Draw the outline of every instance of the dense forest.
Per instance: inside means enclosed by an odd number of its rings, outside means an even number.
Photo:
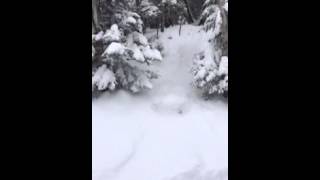
[[[92,180],[228,180],[228,0],[92,0],[92,175]]]
[[[157,74],[151,71],[149,67],[152,66],[153,62],[162,60],[161,49],[166,48],[144,36],[148,28],[153,29],[157,32],[157,37],[167,29],[172,26],[180,26],[180,30],[183,24],[195,24],[203,27],[210,37],[209,42],[196,42],[199,43],[208,43],[212,46],[209,53],[207,49],[197,55],[195,65],[191,70],[194,75],[194,79],[189,81],[194,81],[194,86],[202,89],[204,96],[217,95],[223,95],[227,98],[228,86],[228,74],[221,69],[226,66],[228,59],[228,15],[227,6],[228,2],[224,0],[136,0],[92,0],[92,69],[93,73],[92,82],[92,89],[94,97],[104,91],[119,89],[126,89],[134,93],[139,92],[143,89],[151,89],[152,84],[151,80],[157,78]]]

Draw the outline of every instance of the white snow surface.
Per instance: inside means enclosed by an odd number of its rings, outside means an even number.
[[[148,41],[145,36],[144,37],[141,33],[135,32],[133,34],[133,41],[139,45],[147,46],[148,45]]]
[[[153,89],[139,95],[132,95],[123,91],[118,91],[114,93],[106,93],[92,102],[92,124],[93,142],[92,147],[93,155],[92,180],[228,180],[228,105],[224,102],[218,100],[204,101],[196,90],[191,86],[192,76],[190,71],[194,54],[203,51],[208,37],[198,26],[184,25],[182,29],[182,36],[178,35],[179,27],[177,26],[166,29],[164,33],[160,33],[160,41],[164,43],[163,61],[154,65],[160,76],[153,84]],[[148,36],[155,35],[152,31]],[[173,39],[168,39],[169,35]]]
[[[156,49],[151,49],[150,46],[147,46],[143,48],[143,53],[145,57],[145,58],[153,60],[161,61],[162,59],[161,53]]]
[[[133,51],[133,55],[134,59],[140,62],[144,62],[145,60],[144,56],[141,51],[137,45],[133,45],[132,49]]]
[[[122,55],[124,53],[125,49],[125,48],[121,43],[113,42],[107,47],[107,48],[103,54],[102,55],[102,56],[115,54]]]
[[[127,23],[136,24],[137,23],[136,19],[132,17],[128,17],[126,20]]]
[[[114,89],[116,84],[116,80],[115,76],[113,72],[106,68],[106,65],[102,65],[95,73],[93,77],[92,78],[92,86],[96,85],[97,86],[99,90],[103,90],[107,88],[111,89],[112,90]]]
[[[106,32],[103,36],[103,37],[106,43],[107,42],[116,42],[120,41],[121,34],[118,28],[118,25],[117,24],[113,24],[110,29],[106,31]]]

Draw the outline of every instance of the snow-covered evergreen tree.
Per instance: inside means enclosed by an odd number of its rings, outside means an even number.
[[[137,7],[143,21],[144,21],[145,27],[158,28],[160,23],[160,18],[161,12],[158,6],[157,6],[152,2],[149,0],[142,0],[138,7]]]
[[[194,77],[194,83],[196,87],[200,88],[203,92],[205,96],[217,95],[221,95],[228,96],[228,30],[227,5],[226,6],[227,1],[221,0],[205,0],[204,5],[203,12],[201,16],[201,21],[205,30],[210,38],[208,46],[202,53],[197,55],[194,60],[194,65],[192,70]]]
[[[139,6],[140,7],[138,7],[142,17],[147,18],[152,18],[156,17],[160,14],[160,10],[158,6],[157,6],[152,2],[149,0],[142,0]]]
[[[213,22],[217,15],[218,7],[216,3],[216,0],[205,0],[205,1],[203,5],[203,10],[200,17],[200,25],[204,25],[204,29],[207,31],[212,28],[213,28],[214,22]]]
[[[151,47],[150,44],[146,38],[142,33],[143,23],[140,16],[136,13],[131,11],[124,6],[119,6],[120,8],[114,11],[111,22],[115,23],[111,27],[104,32],[102,31],[94,35],[92,39],[93,46],[93,50],[92,54],[93,58],[92,68],[93,72],[92,81],[92,87],[93,95],[99,94],[100,92],[122,88],[135,93],[140,91],[143,89],[151,89],[152,87],[151,79],[157,78],[157,74],[151,71],[149,67],[154,61],[161,61],[162,59],[161,53],[157,50]]]
[[[224,55],[218,65],[210,58],[206,58],[208,57],[212,57],[210,55],[206,56],[205,53],[201,53],[197,55],[194,62],[194,66],[192,70],[194,77],[194,85],[198,88],[202,90],[204,96],[207,97],[218,95],[222,95],[226,97],[228,96],[228,57]]]
[[[160,4],[159,3],[159,7],[161,10],[162,24],[162,28],[171,26],[172,25],[178,25],[179,23],[179,17],[183,16],[184,18],[189,20],[189,22],[192,22],[193,20],[189,15],[187,7],[184,0],[162,0]]]

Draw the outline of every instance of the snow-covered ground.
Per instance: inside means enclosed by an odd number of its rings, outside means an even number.
[[[160,75],[159,79],[155,80],[152,90],[139,95],[133,96],[123,91],[116,92],[111,95],[107,93],[92,103],[93,142],[92,146],[93,154],[93,180],[224,180],[228,179],[228,105],[224,102],[218,100],[212,101],[204,101],[199,95],[195,89],[191,87],[192,76],[190,72],[193,55],[205,49],[208,43],[204,43],[207,38],[206,34],[200,30],[200,26],[184,25],[182,29],[182,35],[178,36],[178,26],[166,29],[164,33],[160,33],[160,39],[165,47],[163,61],[155,66]]]

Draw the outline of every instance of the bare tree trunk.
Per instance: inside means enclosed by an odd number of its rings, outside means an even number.
[[[136,0],[135,2],[137,7],[139,7],[141,4],[141,0]]]
[[[218,5],[221,11],[222,22],[221,31],[222,35],[221,40],[222,56],[228,56],[228,16],[227,12],[223,7],[225,0],[218,0]]]
[[[179,37],[181,34],[182,24],[182,20],[180,20],[179,25],[180,23],[179,32]]]
[[[92,34],[95,34],[96,33],[96,29],[94,24],[92,20]]]
[[[95,34],[98,29],[99,29],[99,25],[98,12],[97,0],[92,0],[92,19],[93,23],[92,24],[93,28],[92,28],[94,32]]]
[[[222,56],[228,56],[228,18],[225,10],[223,8],[222,13],[222,20],[223,18],[222,23]]]
[[[157,26],[157,39],[159,39],[159,28]]]
[[[159,37],[159,17],[157,17],[157,40]]]
[[[144,24],[143,27],[143,34],[147,33],[146,32],[147,27],[149,27],[149,26],[148,22],[149,24],[148,19],[143,19]]]
[[[164,32],[164,24],[165,18],[163,13],[161,16],[161,32]]]
[[[184,0],[187,10],[188,16],[188,20],[191,24],[192,23],[194,22],[194,18],[191,11],[189,1],[188,0]]]

